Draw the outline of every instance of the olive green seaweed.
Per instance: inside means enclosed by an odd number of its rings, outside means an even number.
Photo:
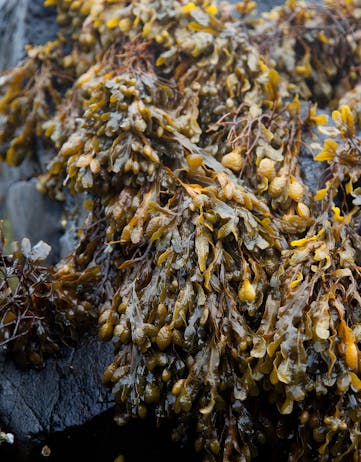
[[[181,443],[190,439],[205,461],[247,462],[268,453],[287,461],[361,461],[361,297],[361,211],[361,0],[326,1],[315,4],[292,0],[260,17],[253,15],[255,2],[245,0],[234,6],[209,0],[182,1],[178,0],[46,0],[45,5],[56,5],[60,30],[57,41],[28,48],[28,59],[0,77],[0,156],[14,167],[33,154],[34,140],[39,136],[54,156],[38,178],[38,188],[57,201],[86,191],[88,216],[78,234],[79,242],[73,253],[53,267],[42,265],[48,251],[44,242],[32,247],[27,239],[16,245],[13,254],[1,256],[0,339],[21,363],[42,366],[43,356],[76,339],[97,319],[100,339],[114,342],[114,359],[104,372],[103,383],[112,390],[116,403],[115,421],[122,426],[132,419],[149,417],[155,424],[168,420],[173,424],[173,437]],[[304,182],[301,158],[306,151],[325,166],[318,191],[312,193]]]

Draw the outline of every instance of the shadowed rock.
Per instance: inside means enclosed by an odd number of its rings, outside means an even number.
[[[49,358],[42,370],[21,370],[3,354],[0,354],[0,425],[15,434],[15,444],[21,445],[25,454],[35,444],[42,439],[42,435],[64,430],[68,427],[81,425],[114,405],[112,397],[101,384],[101,379],[103,371],[112,358],[112,345],[102,343],[95,337],[89,336],[82,339],[76,348],[63,350],[58,357]]]

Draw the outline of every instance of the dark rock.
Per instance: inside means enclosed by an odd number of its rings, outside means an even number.
[[[316,128],[310,130],[302,134],[302,142],[299,159],[300,163],[301,175],[304,182],[309,188],[312,193],[314,193],[322,187],[322,173],[323,175],[326,164],[314,160],[314,155],[318,153],[324,142],[327,137],[321,134]],[[310,103],[302,101],[301,104],[301,118],[305,119],[310,106]],[[321,109],[317,108],[317,115],[328,115],[329,123],[332,124],[331,110]]]
[[[171,426],[164,424],[159,428],[155,426],[153,420],[131,422],[124,427],[117,426],[113,421],[114,409],[109,409],[82,426],[69,428],[65,431],[42,435],[38,443],[34,444],[31,450],[24,460],[23,453],[16,445],[11,446],[7,445],[0,448],[0,460],[7,462],[21,462],[25,461],[44,462],[84,461],[91,462],[114,462],[117,456],[124,455],[125,462],[138,462],[142,461],[153,462],[201,462],[202,456],[195,454],[191,443],[181,448],[171,441]],[[45,445],[50,449],[50,454],[46,459],[40,454]]]
[[[58,357],[49,358],[42,370],[20,370],[4,353],[0,354],[0,415],[1,425],[8,432],[14,433],[16,442],[21,442],[23,447],[29,448],[40,439],[42,434],[47,434],[63,430],[69,427],[81,425],[114,405],[112,397],[101,384],[102,373],[113,357],[113,345],[101,343],[95,336],[87,336],[80,341],[76,348],[63,350]]]

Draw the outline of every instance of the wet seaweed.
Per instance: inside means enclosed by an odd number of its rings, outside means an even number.
[[[12,256],[2,256],[2,342],[27,361],[40,366],[43,354],[56,350],[59,340],[80,336],[86,319],[97,318],[100,339],[114,342],[114,359],[104,372],[103,383],[112,390],[117,404],[115,420],[120,426],[137,418],[169,419],[174,427],[173,437],[180,442],[191,439],[206,461],[250,461],[262,453],[262,447],[287,441],[288,460],[358,460],[361,456],[360,423],[361,358],[360,271],[360,177],[361,67],[360,1],[349,0],[311,5],[291,0],[261,18],[251,16],[256,3],[245,0],[234,6],[203,1],[188,2],[159,0],[119,1],[46,0],[45,4],[57,6],[60,29],[58,41],[28,50],[29,58],[17,68],[4,74],[0,83],[0,141],[2,159],[15,166],[32,153],[31,139],[43,137],[55,155],[38,178],[38,189],[56,199],[87,192],[88,218],[79,233],[79,243],[74,253],[53,268],[41,266],[33,254],[44,250],[44,244],[32,248],[25,239]],[[302,180],[300,154],[305,143],[325,168],[321,188],[312,193]],[[17,277],[13,290],[9,277]]]

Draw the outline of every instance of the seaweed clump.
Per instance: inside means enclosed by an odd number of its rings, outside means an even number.
[[[7,347],[8,351],[14,354],[16,360],[23,366],[32,365],[36,367],[42,367],[44,355],[48,355],[58,351],[60,345],[73,345],[78,338],[80,334],[90,327],[95,317],[93,288],[100,279],[100,268],[96,264],[81,271],[77,271],[74,262],[69,259],[54,268],[49,267],[43,264],[51,249],[49,245],[41,241],[32,247],[29,239],[24,238],[21,243],[14,243],[13,254],[5,255],[3,250],[4,236],[1,235],[2,242],[0,256],[0,269],[1,275],[0,294],[0,310],[1,322],[0,345]]]
[[[12,291],[4,278],[2,335],[11,349],[37,365],[56,344],[52,337],[63,338],[70,332],[80,335],[83,317],[97,317],[100,339],[114,341],[115,357],[104,373],[103,383],[112,389],[117,405],[115,420],[120,426],[135,418],[171,419],[174,438],[181,442],[190,438],[206,461],[250,461],[269,448],[283,460],[359,460],[361,456],[360,422],[361,406],[360,212],[361,33],[359,0],[312,5],[290,0],[261,19],[251,17],[254,3],[246,0],[234,6],[206,1],[88,1],[48,0],[44,3],[57,6],[61,29],[57,42],[29,49],[29,60],[3,76],[0,87],[0,141],[2,158],[14,166],[33,151],[38,136],[55,154],[37,180],[39,189],[60,201],[71,194],[87,193],[85,205],[89,213],[73,255],[53,268],[38,267],[25,240],[10,262],[23,289]],[[302,178],[301,152],[305,144],[325,166],[320,190],[310,191]],[[332,112],[332,125],[317,109],[317,103]],[[37,317],[26,323],[30,302],[35,304]],[[19,324],[24,335],[17,336]]]

